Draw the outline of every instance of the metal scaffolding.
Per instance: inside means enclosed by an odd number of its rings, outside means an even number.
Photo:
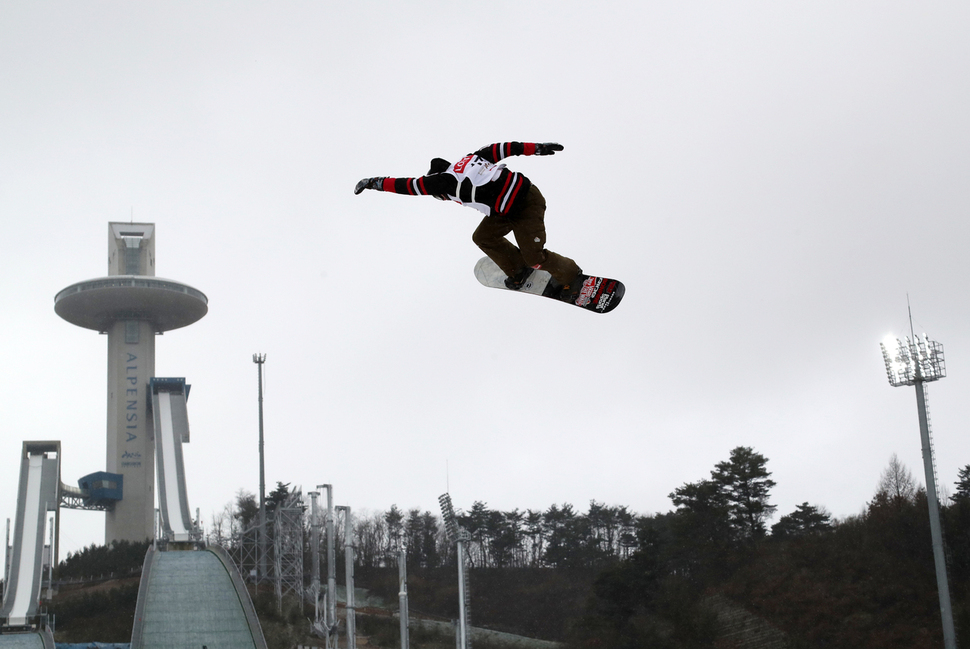
[[[274,519],[274,568],[273,579],[278,602],[278,609],[282,611],[282,600],[285,595],[291,594],[299,598],[301,609],[304,601],[303,570],[303,507],[302,494],[297,492],[290,495],[286,502],[276,508]]]

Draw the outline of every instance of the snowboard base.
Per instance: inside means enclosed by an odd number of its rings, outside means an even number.
[[[582,274],[576,281],[582,284],[579,294],[573,299],[562,299],[560,286],[552,280],[551,274],[544,270],[534,270],[524,283],[522,287],[516,290],[508,289],[505,285],[506,275],[489,257],[482,257],[475,266],[475,276],[482,285],[507,291],[542,296],[576,306],[597,313],[606,313],[616,308],[620,302],[625,292],[625,287],[619,280]]]

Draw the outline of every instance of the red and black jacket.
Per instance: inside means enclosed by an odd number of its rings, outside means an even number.
[[[431,195],[446,198],[480,211],[489,216],[498,215],[513,217],[521,208],[531,184],[528,178],[497,163],[506,157],[521,155],[534,155],[536,148],[535,143],[505,142],[485,146],[449,166],[445,171],[412,178],[384,178],[380,190],[411,195]]]

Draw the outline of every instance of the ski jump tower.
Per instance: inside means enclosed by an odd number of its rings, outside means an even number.
[[[153,419],[148,410],[151,395],[149,384],[155,373],[155,335],[192,324],[207,314],[207,298],[203,293],[182,283],[155,277],[155,256],[154,223],[108,223],[108,276],[76,283],[59,292],[55,298],[55,313],[72,324],[107,335],[107,472],[123,475],[123,498],[106,514],[105,541],[125,540],[140,542],[154,537],[155,433]]]

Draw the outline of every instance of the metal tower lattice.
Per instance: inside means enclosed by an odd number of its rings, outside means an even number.
[[[303,553],[304,539],[302,494],[298,492],[289,496],[286,502],[276,508],[274,519],[274,581],[278,604],[278,609],[282,609],[282,598],[287,594],[292,594],[299,598],[301,609],[304,601],[303,572]]]

